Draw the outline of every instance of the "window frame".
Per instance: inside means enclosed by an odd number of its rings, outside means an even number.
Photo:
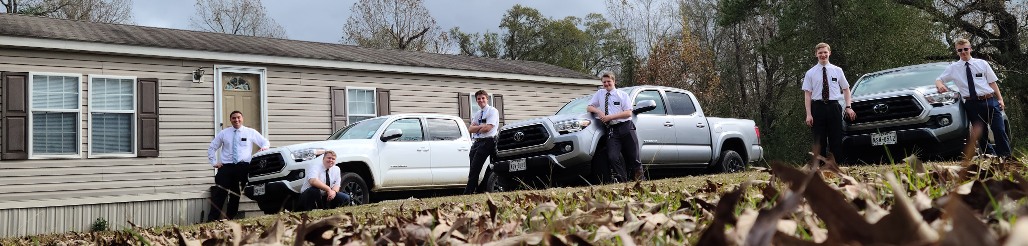
[[[688,114],[680,114],[675,112],[676,110],[672,107],[668,107],[671,109],[671,113],[668,115],[683,116],[695,116],[700,111],[697,106],[697,102],[695,97],[691,94],[686,92],[678,91],[666,91],[665,93],[668,101],[672,100],[670,93],[676,93],[681,94],[687,96],[691,105],[692,109],[692,113]],[[672,103],[668,105],[673,105]]]
[[[118,157],[138,157],[138,144],[139,146],[137,125],[138,117],[138,102],[139,98],[138,85],[138,78],[134,76],[96,75],[91,74],[87,75],[88,85],[88,101],[91,106],[94,101],[93,92],[94,92],[92,79],[96,78],[119,79],[132,79],[132,110],[94,110],[95,107],[88,107],[87,113],[87,123],[89,127],[87,134],[87,158]],[[93,134],[94,128],[92,124],[93,120],[93,112],[104,113],[131,113],[130,129],[132,142],[131,153],[115,153],[111,154],[103,153],[94,153],[92,149],[93,145]]]
[[[29,159],[67,159],[82,158],[82,118],[81,114],[82,106],[82,84],[83,74],[67,73],[43,72],[29,72],[27,80],[28,95],[26,95],[28,100],[28,141],[27,146]],[[36,154],[34,147],[34,112],[50,112],[75,113],[75,153],[71,154]],[[77,100],[76,109],[54,110],[42,110],[36,109],[33,101],[34,77],[38,75],[51,76],[74,77],[79,79],[76,85]]]
[[[637,105],[638,99],[639,101],[639,96],[646,92],[656,92],[657,98],[661,100],[660,102],[656,102],[663,108],[664,112],[659,114],[653,112],[653,110],[645,112],[639,113],[638,115],[666,116],[671,115],[668,111],[670,107],[669,108],[670,103],[668,103],[668,98],[662,90],[656,89],[643,89],[637,91],[632,99],[632,105],[633,111]]]
[[[469,110],[468,115],[470,116],[468,120],[469,120],[473,119],[475,111],[476,112],[473,107],[479,107],[477,104],[477,100],[475,96],[476,91],[469,93],[469,103],[468,108]],[[488,96],[488,106],[494,106],[494,94],[492,93],[486,93]]]
[[[418,123],[421,135],[420,140],[406,141],[402,140],[403,136],[409,133],[403,133],[399,139],[388,141],[391,142],[412,143],[421,142],[427,142],[427,129],[426,122],[425,118],[419,117],[403,117],[401,118],[397,118],[389,122],[382,127],[382,132],[379,136],[383,135],[387,131],[396,123],[405,120],[416,120]]]
[[[427,131],[425,138],[426,138],[426,141],[457,141],[465,138],[466,135],[463,133],[460,127],[460,123],[456,120],[447,118],[426,117],[423,126]],[[444,121],[448,124],[452,122],[457,130],[457,137],[452,139],[440,140],[434,139],[435,135],[435,131],[432,127],[431,121],[433,120]]]
[[[347,125],[357,122],[351,118],[355,116],[360,117],[368,117],[373,118],[378,117],[378,93],[377,88],[371,87],[348,87],[344,87],[346,92],[345,101],[346,115]],[[370,90],[372,94],[372,100],[374,113],[370,114],[356,114],[352,113],[353,107],[351,107],[350,102],[354,99],[350,95],[350,90]]]

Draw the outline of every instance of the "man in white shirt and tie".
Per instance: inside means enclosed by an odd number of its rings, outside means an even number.
[[[979,149],[985,153],[994,154],[1001,157],[1011,157],[1011,150],[1005,124],[1002,118],[1002,112],[1006,108],[997,82],[998,78],[991,66],[984,60],[971,57],[972,47],[967,39],[960,38],[953,42],[960,60],[950,64],[942,74],[935,80],[937,89],[940,93],[947,92],[948,88],[943,83],[947,81],[953,81],[964,100],[964,110],[969,117],[972,125],[972,131],[976,129],[984,129],[984,125],[988,125],[994,134],[995,146],[988,145],[988,134],[980,134],[981,138],[978,142]],[[974,140],[968,138],[968,144],[973,144]]]
[[[825,43],[820,43],[815,46],[815,55],[818,60],[817,64],[806,72],[802,82],[802,89],[804,93],[804,102],[806,114],[805,124],[812,129],[814,142],[812,150],[815,156],[815,160],[828,149],[836,159],[843,159],[842,147],[843,125],[843,114],[852,121],[857,116],[851,107],[851,98],[850,87],[842,69],[830,63],[829,58],[831,54],[831,47]],[[844,100],[844,106],[839,104],[839,100]]]
[[[341,171],[339,167],[335,165],[336,155],[334,151],[329,150],[324,153],[322,163],[313,163],[304,170],[307,178],[302,186],[299,201],[301,204],[300,211],[309,211],[315,209],[332,209],[350,203],[351,199],[349,195],[340,191],[341,187]]]
[[[474,142],[469,153],[471,163],[469,172],[467,185],[464,194],[471,194],[477,192],[479,181],[479,174],[485,164],[486,158],[495,158],[496,152],[496,136],[498,132],[499,118],[499,113],[497,109],[489,105],[489,95],[485,90],[480,90],[475,93],[476,102],[479,106],[480,110],[472,115],[471,124],[468,129]]]
[[[217,171],[215,177],[216,187],[211,189],[211,210],[208,215],[208,221],[213,221],[219,219],[233,219],[237,213],[241,187],[245,186],[252,153],[252,145],[258,145],[261,151],[266,150],[270,147],[270,142],[256,130],[243,126],[244,117],[240,111],[233,111],[230,115],[230,120],[232,127],[225,128],[217,134],[210,144],[208,151],[209,162]],[[214,155],[221,149],[219,157]]]
[[[615,177],[618,182],[633,180],[637,181],[642,180],[644,175],[640,158],[638,139],[635,126],[632,120],[633,103],[627,93],[616,88],[615,74],[607,72],[601,76],[602,86],[592,97],[590,103],[587,107],[587,111],[596,115],[607,127],[607,153],[594,153],[607,155],[610,167],[617,176]],[[609,170],[594,168],[595,174],[601,178],[600,182],[609,182],[608,177]]]

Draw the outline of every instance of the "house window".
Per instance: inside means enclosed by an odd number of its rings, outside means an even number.
[[[89,143],[89,156],[134,156],[136,148],[135,140],[136,104],[136,77],[89,75],[89,82]]]
[[[347,88],[347,94],[346,98],[347,104],[347,119],[350,124],[366,119],[377,117],[376,92],[374,88]]]
[[[474,115],[474,113],[479,111],[481,108],[478,104],[475,95],[473,91],[469,96],[470,110],[469,115]],[[487,105],[492,106],[494,102],[494,98],[492,94],[487,94],[488,96],[488,100]]]
[[[38,157],[55,156],[77,156],[80,152],[80,141],[79,132],[81,122],[79,115],[81,104],[80,90],[81,82],[81,74],[31,73],[29,84],[30,93],[29,97],[31,115],[30,122],[30,155]]]

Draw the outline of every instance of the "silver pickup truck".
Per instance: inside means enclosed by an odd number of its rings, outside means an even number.
[[[885,150],[889,150],[894,159],[916,153],[923,157],[955,157],[961,155],[969,130],[969,120],[964,112],[961,97],[952,81],[945,83],[951,91],[939,94],[934,81],[948,66],[949,62],[939,62],[894,68],[871,73],[861,76],[853,86],[852,92],[853,98],[852,108],[858,116],[855,120],[845,123],[843,145],[849,156],[847,162],[878,162],[883,161]]]
[[[640,155],[645,168],[650,172],[661,169],[680,168],[705,168],[720,172],[735,172],[743,170],[748,163],[762,158],[763,150],[759,143],[759,130],[752,120],[707,117],[691,92],[676,88],[653,86],[639,86],[618,89],[627,92],[635,103],[634,117],[641,150]],[[497,142],[497,158],[492,163],[492,169],[499,178],[487,179],[507,183],[495,185],[503,187],[531,182],[554,184],[564,180],[592,180],[595,172],[604,170],[593,170],[593,163],[607,159],[597,150],[603,147],[601,135],[606,131],[600,121],[586,111],[590,95],[570,101],[552,116],[527,120],[507,125],[501,128]]]

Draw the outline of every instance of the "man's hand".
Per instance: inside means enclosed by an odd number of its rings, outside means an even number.
[[[943,84],[939,83],[936,83],[936,87],[939,94],[940,93],[948,92],[948,88]]]
[[[852,121],[853,119],[854,121],[856,116],[855,111],[852,110],[852,108],[846,108],[846,116]]]
[[[269,149],[270,148],[261,148],[260,147],[259,152],[261,151],[265,151]]]
[[[223,165],[223,164],[219,162],[217,163],[215,163],[214,168],[218,169],[224,166]]]
[[[1005,111],[1005,104],[1003,100],[1002,99],[998,99],[998,101],[999,107],[1001,111]]]
[[[336,196],[336,192],[333,191],[329,191],[325,193],[327,193],[326,200],[329,201],[333,200],[335,197]]]
[[[807,115],[805,121],[805,122],[808,127],[812,127],[813,120],[812,115]]]

